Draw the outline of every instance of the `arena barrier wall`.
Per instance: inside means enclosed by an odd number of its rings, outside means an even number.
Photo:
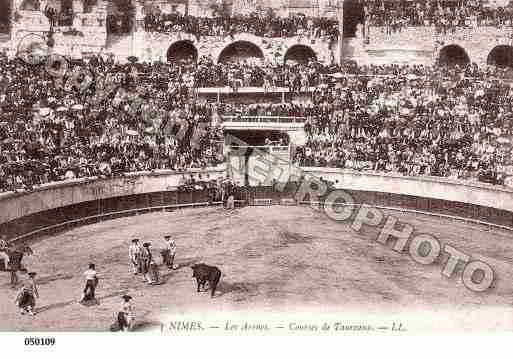
[[[93,178],[73,180],[44,185],[31,192],[24,192],[0,194],[0,233],[6,234],[10,239],[22,239],[101,220],[151,211],[194,206],[202,206],[220,204],[214,201],[210,192],[199,190],[184,192],[177,190],[178,182],[182,175],[214,179],[225,176],[226,170],[222,168],[182,172],[164,171],[131,173],[121,177],[105,179]],[[302,168],[307,173],[336,183],[335,187],[344,190],[352,196],[355,205],[366,204],[373,206],[407,211],[420,212],[506,227],[513,229],[513,191],[502,187],[430,177],[411,177],[327,168]],[[302,202],[297,203],[295,196],[299,183],[289,183],[283,191],[276,191],[272,186],[265,186],[244,188],[236,197],[251,205],[276,204],[292,205],[297,204],[307,204],[312,200],[323,202],[325,197],[317,199],[301,198]]]
[[[0,233],[5,234],[10,238],[15,238],[45,229],[52,229],[62,224],[74,225],[74,222],[93,222],[107,215],[114,216],[129,215],[139,209],[152,210],[163,210],[179,206],[202,205],[209,204],[209,193],[202,191],[181,192],[176,190],[182,176],[188,177],[192,176],[196,179],[215,179],[226,176],[226,172],[224,168],[201,170],[192,170],[185,172],[178,172],[166,170],[150,172],[141,172],[129,173],[119,177],[109,178],[87,178],[51,183],[43,185],[30,192],[25,191],[0,194]]]
[[[379,207],[424,212],[480,222],[513,228],[513,190],[503,186],[491,185],[480,182],[468,182],[437,177],[411,177],[394,174],[389,174],[355,171],[332,168],[302,168],[307,173],[335,183],[335,188],[342,189],[351,195],[356,204],[366,204]]]

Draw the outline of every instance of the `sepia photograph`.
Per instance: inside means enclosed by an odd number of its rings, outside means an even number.
[[[25,347],[57,346],[55,333],[152,333],[156,335],[277,335],[404,335],[415,333],[504,333],[513,331],[513,1],[498,0],[0,0],[0,333],[22,333]]]

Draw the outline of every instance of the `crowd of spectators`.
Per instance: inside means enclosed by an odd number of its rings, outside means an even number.
[[[369,1],[365,2],[366,21],[372,26],[380,26],[385,28],[388,34],[400,31],[409,26],[434,26],[439,33],[444,33],[453,32],[459,27],[496,26],[494,27],[513,26],[513,7],[487,7],[484,1],[472,0],[450,1],[428,1],[424,2],[420,1],[411,2],[407,1],[381,1]]]
[[[338,36],[338,21],[334,18],[312,17],[300,15],[292,15],[288,17],[279,17],[271,13],[256,13],[232,15],[217,13],[210,17],[198,17],[186,15],[177,12],[171,13],[165,13],[156,8],[146,14],[141,22],[146,31],[160,33],[186,32],[194,35],[199,40],[205,36],[228,37],[243,32],[270,38],[279,37],[304,36],[310,38],[326,38],[333,42]],[[363,2],[366,26],[373,26],[382,27],[387,34],[401,31],[410,26],[433,26],[439,34],[453,32],[458,28],[488,26],[493,26],[499,28],[503,26],[513,26],[513,7],[490,7],[484,2],[476,0],[444,1],[400,1],[372,0]],[[113,32],[124,33],[130,32],[133,28],[134,22],[133,16],[129,14],[109,15],[107,23],[109,31]]]
[[[303,91],[311,86],[316,86],[325,82],[327,78],[330,68],[322,65],[315,61],[311,61],[302,63],[292,62],[285,64],[264,64],[247,61],[223,63],[219,63],[215,64],[211,58],[205,57],[199,60],[197,66],[192,66],[194,74],[195,87],[224,87],[228,86],[236,90],[240,87],[262,87],[266,90],[279,87],[284,87],[293,92]]]
[[[218,108],[219,113],[224,116],[241,117],[247,116],[252,117],[266,117],[270,116],[277,117],[289,117],[300,118],[306,120],[307,117],[315,116],[316,112],[315,105],[311,103],[296,103],[286,102],[284,103],[268,103],[246,104],[235,104],[231,103],[227,104],[221,104]]]
[[[354,63],[323,65],[314,61],[295,65],[215,65],[209,60],[172,63],[116,63],[112,58],[99,56],[83,60],[73,60],[71,68],[88,69],[93,85],[84,88],[71,81],[57,81],[42,66],[30,65],[19,59],[0,58],[0,191],[14,190],[48,182],[81,177],[121,175],[125,172],[145,170],[202,168],[223,162],[221,129],[217,125],[223,116],[287,116],[305,119],[306,146],[295,148],[293,159],[300,166],[331,166],[361,170],[389,171],[412,175],[425,175],[464,178],[475,178],[499,184],[511,169],[513,127],[512,90],[506,79],[507,71],[496,68],[425,66],[358,66]],[[237,103],[202,102],[197,100],[197,86],[219,86],[211,82],[214,73],[223,74],[214,81],[229,81],[227,72],[219,71],[219,66],[250,72],[259,81],[248,85],[264,86],[266,76],[279,79],[276,84],[287,84],[294,75],[307,81],[301,101],[245,104]],[[111,88],[106,97],[98,97],[106,88]],[[88,75],[80,78],[85,84]]]
[[[467,179],[475,179],[496,184],[503,183],[506,176],[512,175],[513,110],[512,106],[513,90],[510,85],[500,79],[504,74],[503,70],[489,68],[481,69],[474,65],[463,68],[453,68],[414,66],[381,66],[363,67],[359,69],[360,75],[343,79],[337,86],[316,89],[312,99],[315,115],[309,116],[305,125],[307,136],[307,146],[297,148],[294,158],[297,165],[306,166],[335,167],[400,173],[411,176],[425,175]]]
[[[280,17],[269,14],[264,15],[256,13],[244,15],[205,17],[200,17],[186,16],[179,13],[170,14],[156,12],[146,15],[144,22],[146,31],[166,33],[173,32],[184,32],[193,34],[199,41],[201,37],[208,36],[222,36],[220,37],[232,36],[237,33],[251,33],[257,36],[266,37],[282,37],[303,36],[311,38],[322,38],[327,37],[333,40],[338,37],[338,22],[332,19],[317,17],[309,17],[297,15],[286,17]]]
[[[16,190],[22,188],[29,189],[36,185],[48,182],[83,177],[121,175],[125,172],[147,170],[201,168],[216,165],[223,161],[220,144],[221,134],[219,129],[210,126],[212,115],[212,104],[198,104],[191,99],[190,89],[183,85],[176,68],[168,70],[170,74],[176,73],[177,78],[163,90],[158,80],[142,83],[137,78],[137,72],[132,64],[120,65],[110,60],[80,61],[75,63],[75,67],[88,68],[94,80],[89,88],[81,90],[66,80],[59,81],[49,75],[42,66],[30,65],[18,59],[0,58],[0,191]],[[149,72],[154,69],[154,65],[138,64],[138,72]],[[107,94],[104,98],[98,94]]]
[[[334,19],[297,15],[286,17],[280,17],[270,14],[253,13],[245,15],[217,15],[210,17],[199,17],[174,13],[166,13],[159,11],[154,11],[146,14],[140,22],[130,14],[110,14],[107,19],[108,32],[119,33],[127,33],[131,31],[136,23],[147,31],[157,33],[167,33],[184,32],[194,35],[199,41],[202,37],[209,36],[225,37],[233,36],[238,33],[250,33],[258,36],[271,38],[282,37],[303,36],[309,38],[326,38],[334,41],[338,36],[338,22]]]

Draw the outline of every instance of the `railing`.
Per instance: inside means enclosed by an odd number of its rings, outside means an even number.
[[[303,123],[306,121],[306,117],[294,116],[241,116],[225,115],[221,116],[222,122],[246,122],[269,123]]]
[[[259,145],[255,146],[247,145],[232,145],[232,147],[241,148],[252,148],[265,149],[269,149],[272,151],[284,151],[289,149],[289,147],[284,145]]]
[[[229,146],[229,150],[236,150],[249,148],[253,149],[257,149],[261,151],[262,152],[274,154],[277,156],[281,156],[286,155],[288,159],[289,151],[290,151],[289,146],[279,145],[264,145],[260,146],[242,145],[233,144]]]

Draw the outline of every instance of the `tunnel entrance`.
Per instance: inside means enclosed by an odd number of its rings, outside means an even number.
[[[513,47],[506,45],[499,45],[492,49],[492,50],[488,56],[487,60],[487,64],[500,67],[513,67]]]
[[[316,61],[317,59],[316,53],[308,46],[302,45],[295,45],[288,49],[285,55],[284,60],[285,64],[289,63],[306,64],[311,60]]]
[[[173,63],[187,61],[197,62],[198,56],[198,52],[196,48],[191,41],[187,40],[183,40],[174,43],[170,46],[167,52],[167,62]]]
[[[447,65],[452,66],[457,65],[462,66],[466,65],[470,63],[470,59],[468,55],[465,50],[461,47],[457,45],[449,45],[444,47],[440,50],[439,59],[439,63],[442,65]]]
[[[247,61],[256,61],[263,60],[264,56],[262,50],[256,45],[250,42],[246,41],[238,41],[229,45],[221,51],[218,59],[218,63],[225,63]]]

